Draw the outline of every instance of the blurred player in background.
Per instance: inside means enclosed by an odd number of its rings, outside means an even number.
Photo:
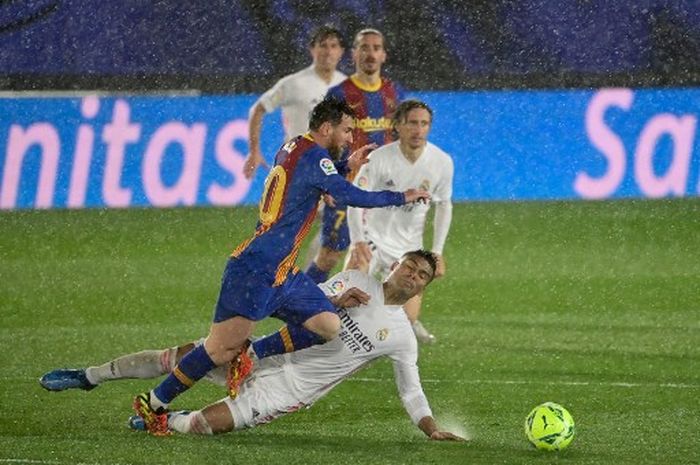
[[[327,192],[344,204],[365,207],[378,207],[403,204],[431,198],[427,192],[411,190],[403,193],[390,191],[368,192],[353,186],[337,172],[357,169],[367,161],[369,146],[362,147],[343,162],[336,165],[331,161],[332,153],[340,153],[353,139],[353,110],[343,101],[327,98],[313,108],[309,124],[309,132],[290,140],[278,151],[273,168],[267,178],[259,207],[259,221],[253,236],[239,245],[231,255],[223,275],[220,292],[209,334],[204,343],[186,354],[164,381],[151,391],[137,395],[134,400],[134,409],[144,421],[149,431],[156,435],[169,434],[166,413],[169,404],[215,367],[230,363],[239,356],[253,331],[256,321],[272,316],[305,329],[328,341],[338,334],[341,322],[334,306],[311,280],[295,266],[300,247],[313,221],[321,195]],[[242,379],[244,368],[242,372],[233,377]]]
[[[460,437],[438,428],[421,385],[417,364],[417,346],[406,316],[400,306],[423,289],[435,278],[436,260],[433,254],[422,250],[408,252],[392,268],[392,273],[382,283],[360,271],[344,271],[319,287],[338,306],[351,306],[355,308],[340,311],[342,325],[340,334],[329,342],[285,356],[270,357],[259,362],[235,399],[227,398],[195,412],[172,412],[168,418],[169,427],[178,432],[192,434],[213,434],[257,426],[311,405],[324,396],[335,386],[377,358],[388,357],[393,361],[396,384],[404,407],[412,420],[431,440],[465,440]],[[105,381],[130,377],[138,378],[153,377],[169,372],[175,363],[175,359],[193,348],[194,343],[181,347],[156,351],[145,351],[120,357],[104,365],[83,370],[55,370],[44,375],[39,382],[51,392],[75,388],[90,390]],[[220,384],[225,384],[226,370],[216,369],[209,373],[209,379]],[[136,429],[144,429],[145,424],[137,417],[132,417],[129,424]]]
[[[381,76],[381,69],[387,58],[384,38],[381,32],[375,29],[363,29],[357,33],[354,39],[352,55],[355,66],[355,73],[340,84],[330,89],[327,95],[344,99],[356,113],[354,136],[354,140],[350,148],[350,152],[369,143],[381,146],[393,140],[391,120],[398,103],[403,99],[403,91],[390,80]],[[346,216],[346,206],[339,203],[335,205],[326,205],[323,212],[321,234],[321,248],[307,269],[307,274],[317,283],[324,282],[346,251],[350,242]],[[350,173],[349,177],[351,181],[355,173]]]
[[[373,151],[369,163],[361,167],[354,184],[366,190],[389,189],[400,191],[411,188],[419,188],[431,192],[431,201],[435,206],[434,229],[432,251],[437,256],[438,264],[436,277],[443,276],[446,268],[442,254],[451,223],[452,207],[453,162],[450,156],[427,140],[433,117],[431,108],[423,102],[416,100],[406,100],[400,104],[394,115],[393,126],[398,135],[398,140]],[[430,205],[423,203],[398,207],[390,207],[371,210],[348,208],[348,221],[352,245],[350,259],[359,259],[364,266],[359,268],[360,263],[353,263],[348,266],[365,270],[382,280],[390,271],[391,265],[407,251],[423,247],[423,234]],[[404,306],[418,340],[424,343],[432,343],[436,338],[427,331],[419,320],[422,297],[420,293],[407,302]]]
[[[282,117],[286,141],[307,131],[310,113],[314,106],[324,98],[329,87],[337,85],[347,77],[336,69],[344,53],[342,34],[332,25],[325,25],[316,29],[312,34],[308,48],[312,58],[312,64],[308,67],[282,78],[259,98],[251,108],[249,114],[249,153],[244,166],[244,175],[249,179],[253,177],[258,166],[268,166],[260,149],[260,137],[264,115],[281,107]]]

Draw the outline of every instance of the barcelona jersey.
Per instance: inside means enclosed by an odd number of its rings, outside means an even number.
[[[404,193],[390,191],[370,192],[359,189],[339,175],[328,151],[315,143],[310,135],[306,134],[292,139],[279,150],[275,158],[275,164],[266,179],[264,190],[259,206],[259,221],[254,235],[236,248],[231,256],[250,264],[270,280],[263,285],[281,285],[294,267],[302,243],[312,224],[321,195],[327,192],[343,204],[368,208],[404,204]]]
[[[350,148],[350,153],[367,144],[375,142],[379,147],[393,141],[392,128],[392,119],[397,106],[403,98],[403,91],[389,79],[382,77],[378,85],[370,87],[359,81],[355,76],[351,76],[340,84],[331,88],[326,95],[345,100],[355,113],[355,129],[353,135],[353,143]]]
[[[340,84],[329,89],[327,96],[345,100],[355,113],[355,128],[353,134],[353,142],[348,150],[346,150],[342,159],[346,160],[349,154],[363,146],[372,143],[381,146],[393,141],[392,120],[397,106],[404,97],[403,92],[397,85],[387,78],[382,77],[376,86],[370,87],[358,80],[355,76],[351,76]],[[351,242],[346,220],[346,205],[336,199],[336,207],[326,206],[323,211],[323,216],[321,234],[321,243],[323,247],[336,251],[345,251]],[[352,181],[356,173],[351,171],[346,177]]]

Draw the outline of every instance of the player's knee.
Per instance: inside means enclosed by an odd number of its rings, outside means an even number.
[[[211,405],[200,411],[200,418],[196,419],[201,426],[202,434],[219,434],[229,432],[234,429],[234,420],[228,405],[224,402],[218,402],[218,403]]]
[[[207,353],[216,366],[220,366],[233,360],[238,354],[240,350],[240,347],[230,344],[229,341],[222,341],[209,337],[205,342],[204,346]]]
[[[210,347],[206,347],[207,354],[208,354],[212,361],[216,366],[220,366],[231,361],[238,355],[239,349],[235,348],[221,344],[217,345],[213,345],[210,349]]]
[[[207,337],[204,343],[204,347],[207,353],[215,365],[219,366],[229,362],[237,356],[245,342],[252,333],[254,326],[254,322],[242,317],[235,317],[224,321],[213,324]]]
[[[304,326],[308,329],[326,340],[330,340],[338,335],[341,326],[339,317],[335,313],[327,312],[323,312],[316,315],[305,322]]]

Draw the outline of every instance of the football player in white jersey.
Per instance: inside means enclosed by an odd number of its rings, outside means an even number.
[[[216,434],[260,425],[297,410],[309,407],[342,381],[380,357],[388,357],[393,361],[395,378],[403,405],[412,420],[431,440],[465,440],[438,427],[421,386],[417,365],[417,344],[408,319],[401,306],[412,297],[423,290],[434,278],[437,265],[434,254],[420,249],[406,254],[392,266],[392,271],[383,283],[360,271],[349,270],[339,273],[320,286],[327,295],[346,308],[339,310],[342,324],[339,335],[328,342],[297,351],[258,360],[251,376],[246,379],[235,399],[228,397],[201,410],[190,412],[171,412],[168,419],[169,427],[176,432],[194,434]],[[71,388],[92,389],[100,382],[110,379],[153,376],[168,372],[176,357],[183,355],[174,348],[161,351],[147,351],[121,357],[88,373],[93,380],[85,384],[85,370],[54,370],[39,380],[46,389],[57,391]],[[226,384],[226,368],[217,368],[210,373],[210,379],[221,384]],[[136,429],[143,429],[143,421],[137,416],[130,418],[130,425]],[[82,381],[73,375],[80,372]],[[115,374],[120,366],[123,372]]]
[[[244,165],[244,174],[248,179],[252,178],[258,166],[268,166],[260,149],[260,136],[263,118],[266,113],[270,113],[281,107],[282,117],[286,141],[308,130],[309,115],[313,107],[323,99],[329,88],[342,82],[347,76],[336,69],[344,53],[342,34],[334,27],[327,24],[316,29],[311,37],[309,48],[313,61],[311,65],[297,72],[284,77],[268,90],[254,103],[249,112],[249,153]]]
[[[430,191],[435,209],[434,231],[432,249],[438,258],[437,278],[445,274],[445,263],[442,253],[451,223],[452,211],[451,199],[454,168],[452,158],[438,147],[427,140],[432,121],[432,111],[428,105],[418,100],[406,100],[399,105],[394,116],[394,126],[399,139],[372,152],[370,162],[362,167],[355,179],[355,185],[368,190],[385,189],[401,191],[410,187]],[[380,280],[387,276],[393,263],[408,251],[423,248],[423,236],[426,218],[431,205],[423,203],[416,203],[405,206],[375,209],[371,211],[367,209],[348,208],[348,223],[350,231],[352,256],[360,259],[360,263],[353,263],[347,267],[363,269]],[[404,306],[419,341],[425,343],[434,342],[435,337],[426,330],[419,320],[422,297],[419,293]]]

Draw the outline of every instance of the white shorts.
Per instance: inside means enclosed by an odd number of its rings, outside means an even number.
[[[259,362],[260,366],[256,368],[248,379],[244,382],[235,400],[228,397],[223,400],[229,408],[234,420],[234,429],[248,428],[267,423],[283,415],[294,412],[309,405],[299,401],[295,396],[290,395],[290,385],[283,365],[284,357],[269,357]]]

